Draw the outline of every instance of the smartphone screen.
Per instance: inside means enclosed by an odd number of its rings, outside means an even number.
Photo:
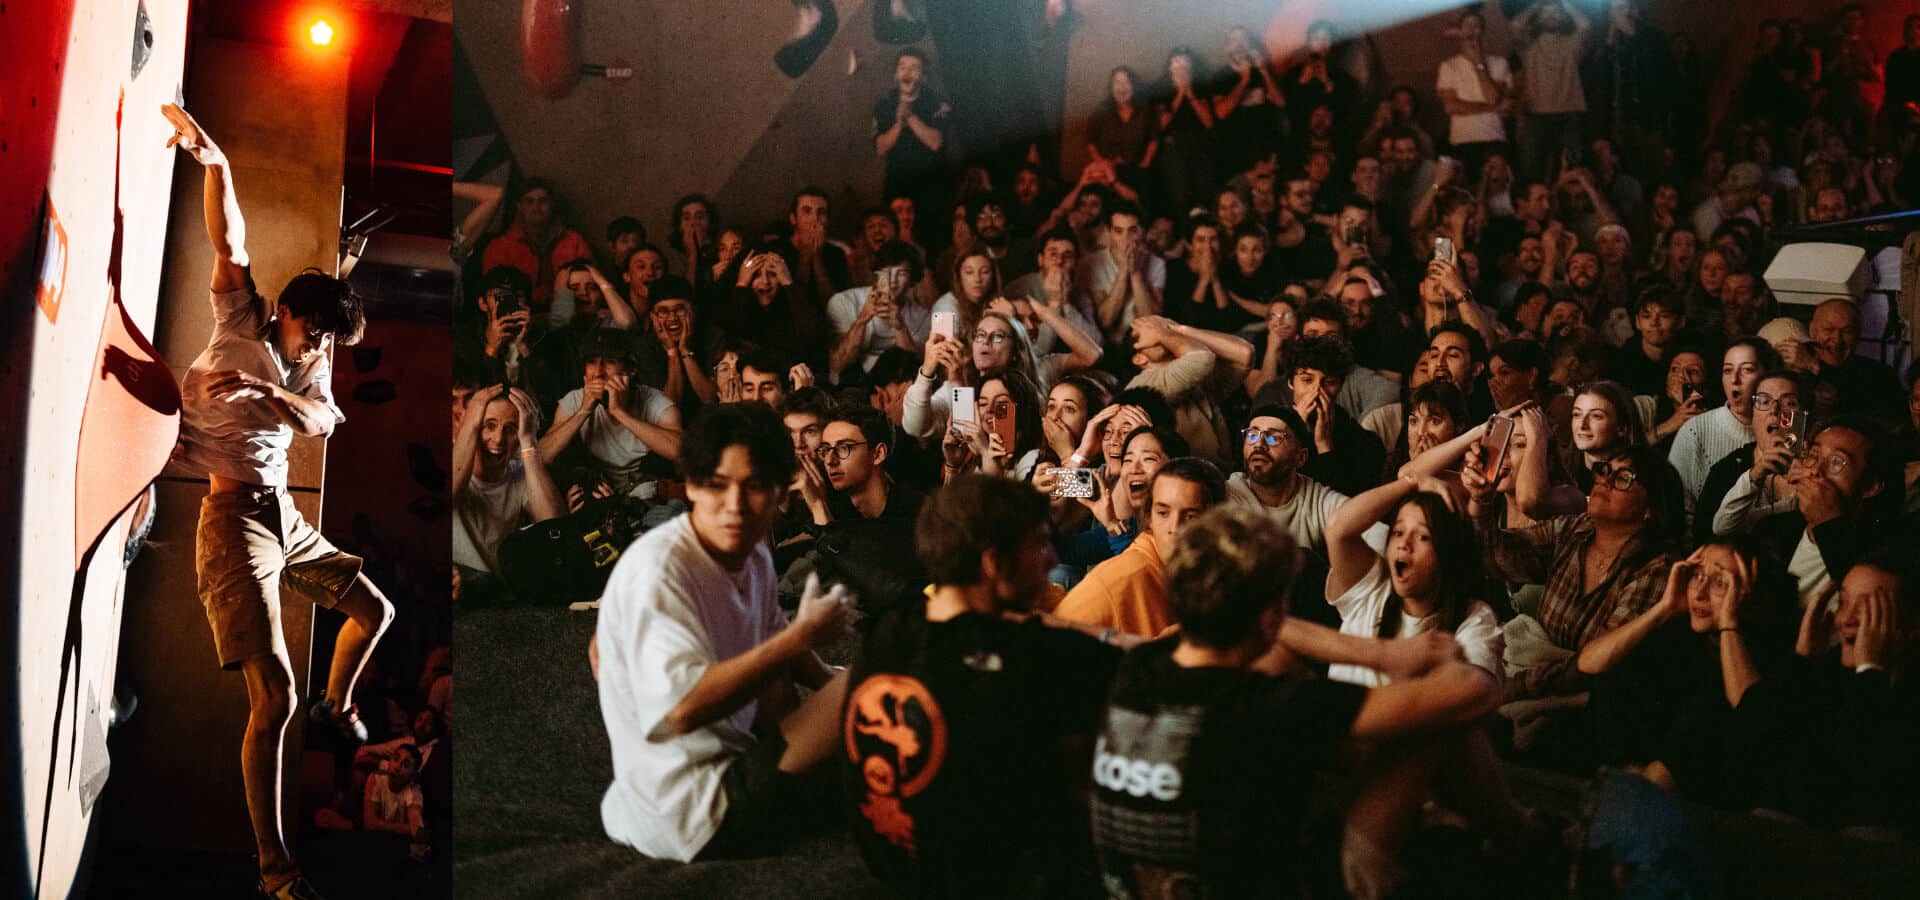
[[[931,326],[931,334],[941,336],[948,340],[955,340],[956,330],[956,312],[933,312]]]
[[[1515,425],[1514,419],[1496,414],[1489,421],[1488,429],[1481,442],[1482,458],[1486,466],[1484,474],[1489,481],[1497,480],[1501,469],[1506,465],[1508,453]]]
[[[976,421],[975,398],[975,390],[971,387],[951,387],[950,394],[951,418],[955,421]]]
[[[1434,239],[1435,252],[1434,257],[1450,264],[1456,264],[1455,249],[1450,238],[1443,236],[1439,236]]]

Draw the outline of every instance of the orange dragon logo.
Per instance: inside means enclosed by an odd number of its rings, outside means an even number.
[[[879,835],[914,854],[914,820],[904,809],[902,801],[924,791],[943,763],[948,731],[939,707],[923,684],[912,677],[875,673],[855,687],[849,699],[844,725],[844,738],[850,760],[859,766],[869,792],[860,810]]]

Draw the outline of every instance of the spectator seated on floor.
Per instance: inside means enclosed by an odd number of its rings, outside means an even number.
[[[561,463],[562,471],[572,473],[557,480],[570,491],[575,487],[647,498],[654,496],[654,481],[671,473],[670,464],[680,457],[681,414],[665,394],[636,378],[637,354],[632,338],[621,331],[602,331],[582,347],[583,384],[560,399],[554,422],[538,442],[540,461],[554,466],[568,450],[574,451],[569,461]]]

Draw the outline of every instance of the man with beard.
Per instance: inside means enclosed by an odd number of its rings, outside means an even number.
[[[1536,234],[1521,237],[1510,267],[1501,268],[1508,275],[1495,286],[1495,297],[1499,309],[1503,314],[1513,309],[1520,288],[1526,284],[1541,283],[1545,259],[1545,252],[1542,238]]]
[[[1313,561],[1302,574],[1303,590],[1318,589],[1326,574],[1325,523],[1348,496],[1301,473],[1316,455],[1312,433],[1297,411],[1283,404],[1256,406],[1242,435],[1242,470],[1233,474],[1226,483],[1226,503],[1264,514],[1286,529],[1296,546],[1308,552]],[[1308,603],[1297,606],[1294,612],[1331,627],[1338,627],[1338,619],[1326,604]],[[1366,534],[1370,546],[1384,547],[1388,529],[1378,524]]]
[[[1552,192],[1546,183],[1532,177],[1520,177],[1515,179],[1510,188],[1513,216],[1492,216],[1483,230],[1481,249],[1504,271],[1510,256],[1516,252],[1522,238],[1528,236],[1546,236],[1552,212]]]
[[[1602,337],[1615,347],[1622,346],[1633,333],[1630,320],[1615,324],[1607,321],[1608,311],[1602,308],[1603,302],[1600,278],[1601,268],[1598,256],[1591,250],[1581,249],[1574,252],[1567,260],[1565,280],[1557,286],[1560,294],[1579,303],[1584,311],[1588,322],[1596,327]]]
[[[1338,261],[1328,229],[1315,220],[1313,204],[1317,184],[1303,171],[1296,171],[1287,175],[1281,183],[1283,190],[1279,219],[1274,230],[1274,257],[1281,270],[1293,278],[1314,282],[1324,281],[1334,270]]]
[[[1037,266],[1036,251],[1031,240],[1016,241],[1009,230],[1005,203],[997,197],[989,196],[974,201],[969,212],[976,237],[976,246],[983,246],[998,270],[1003,285],[1035,271]]]
[[[917,209],[930,210],[945,209],[946,156],[945,149],[952,107],[923,83],[927,61],[924,52],[914,47],[901,48],[895,60],[894,89],[874,105],[874,143],[876,152],[885,162],[884,192],[888,196],[911,196]]]
[[[1482,385],[1487,368],[1488,352],[1486,344],[1478,331],[1460,322],[1445,322],[1432,328],[1426,353],[1431,356],[1435,376],[1453,384],[1468,401],[1469,421],[1480,421],[1496,411],[1489,394]]]
[[[893,212],[887,208],[873,207],[862,213],[860,231],[849,255],[849,261],[854,286],[871,287],[873,283],[873,273],[876,268],[875,255],[881,246],[896,239],[898,230]]]

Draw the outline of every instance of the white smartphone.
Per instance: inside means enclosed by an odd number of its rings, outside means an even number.
[[[956,312],[933,312],[931,320],[931,334],[941,336],[948,340],[954,340],[956,335]]]
[[[971,387],[961,387],[957,386],[950,388],[951,419],[955,421],[964,421],[971,422],[976,421],[975,396],[975,389]]]
[[[1455,249],[1452,240],[1445,236],[1439,236],[1434,239],[1435,250],[1434,255],[1436,259],[1440,259],[1450,264],[1457,264]]]

